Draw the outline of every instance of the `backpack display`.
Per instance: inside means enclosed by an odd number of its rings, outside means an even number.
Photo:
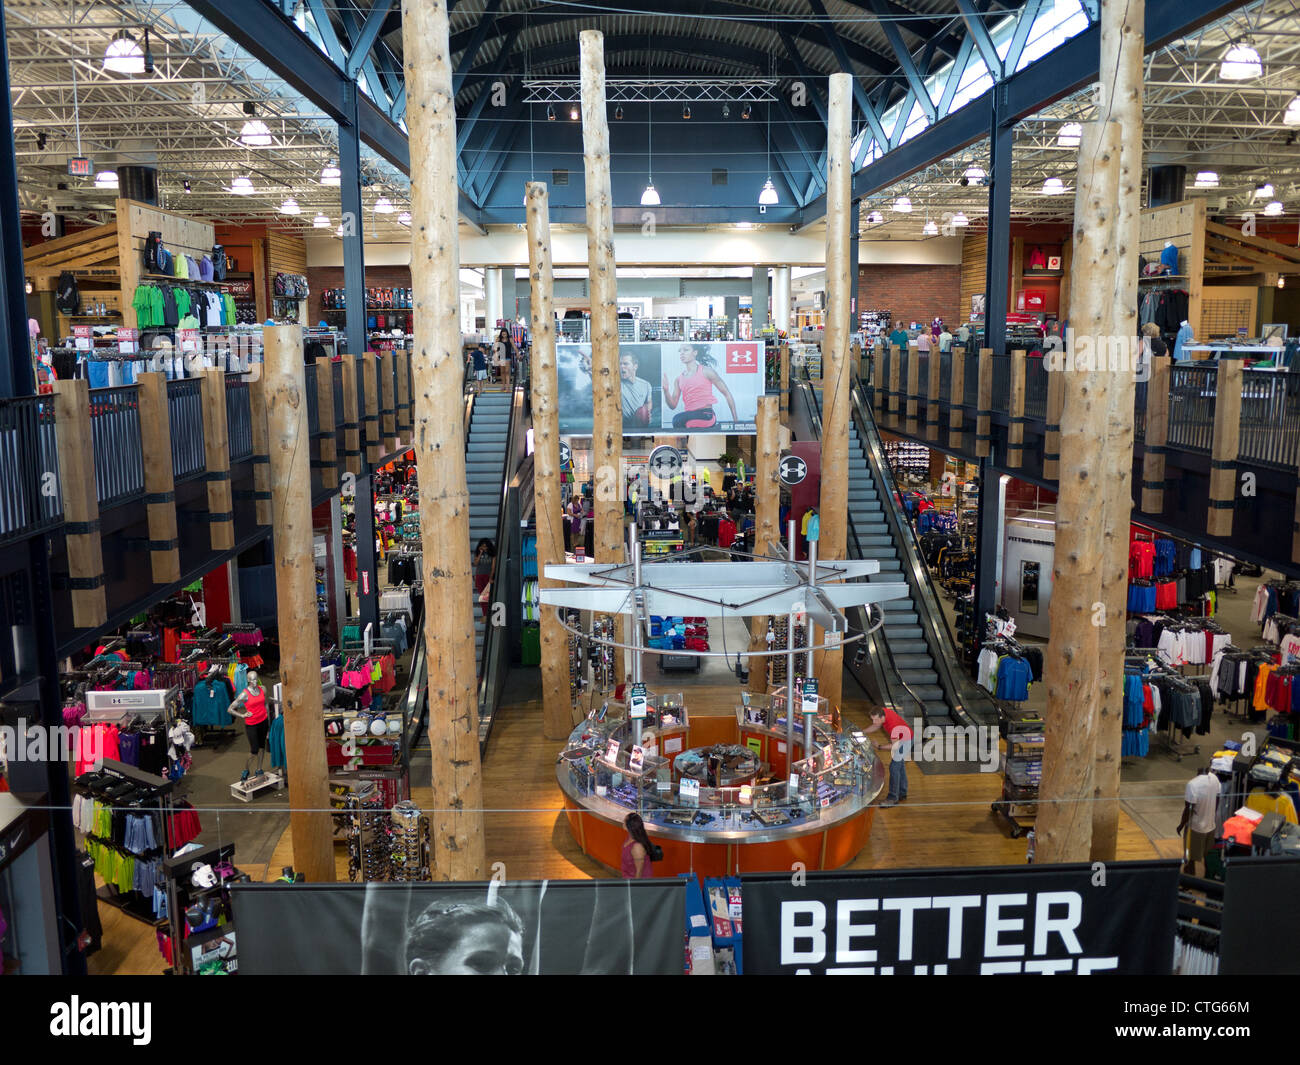
[[[60,275],[56,289],[56,307],[62,313],[68,315],[75,315],[81,312],[81,298],[75,276],[71,271],[63,271]]]
[[[143,268],[146,273],[160,273],[158,252],[161,247],[161,231],[150,231],[146,239],[143,252]]]

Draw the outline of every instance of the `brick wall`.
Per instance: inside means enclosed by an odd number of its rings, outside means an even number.
[[[906,321],[930,322],[936,316],[948,323],[959,321],[960,269],[959,265],[904,265],[872,264],[859,267],[858,309],[888,309],[893,313],[893,322]]]

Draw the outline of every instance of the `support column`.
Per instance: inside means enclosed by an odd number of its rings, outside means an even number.
[[[90,420],[88,383],[84,378],[54,382],[54,405],[70,584],[73,623],[76,628],[91,628],[104,624],[107,618],[103,557],[95,474],[94,449]]]
[[[992,351],[987,347],[980,350],[978,358],[978,387],[975,455],[983,459],[991,457],[992,431],[991,419],[993,398],[992,393]]]
[[[1097,370],[1082,362],[1065,373],[1053,594],[1049,609],[1051,636],[1043,669],[1048,688],[1044,755],[1036,831],[1039,862],[1087,861],[1091,849],[1099,709],[1103,697],[1102,628],[1097,622],[1107,561],[1107,477],[1113,467],[1107,455],[1111,380],[1116,376],[1104,364]],[[1119,193],[1121,133],[1117,123],[1087,123],[1080,151],[1075,216],[1075,282],[1072,313],[1076,337],[1103,338],[1109,334],[1115,290],[1117,226],[1112,216]],[[1102,20],[1115,17],[1115,4],[1105,3]],[[1123,613],[1113,622],[1122,628]]]
[[[753,269],[752,288],[752,335],[755,340],[759,339],[762,331],[768,323],[769,280],[767,267],[756,265]]]
[[[339,484],[336,427],[336,413],[334,408],[333,367],[331,361],[316,362],[316,376],[319,437],[319,457],[315,463],[321,471],[323,487],[333,489]]]
[[[346,352],[355,356],[366,351],[366,325],[367,317],[363,244],[364,218],[361,190],[361,175],[358,106],[359,90],[354,81],[344,84],[345,102],[349,119],[338,123],[341,216],[344,272]]]
[[[1043,465],[1044,479],[1056,481],[1059,477],[1060,443],[1060,422],[1064,398],[1065,356],[1061,353],[1047,353],[1044,357],[1049,370]],[[1168,376],[1166,363],[1166,390]],[[1167,405],[1167,393],[1164,399]],[[1150,424],[1148,419],[1148,434]]]
[[[787,266],[773,267],[771,296],[773,324],[778,331],[789,332],[790,326],[791,268]]]
[[[541,589],[556,587],[562,583],[545,576],[546,565],[563,563],[563,517],[560,480],[557,367],[548,189],[543,183],[528,183],[526,196],[532,315],[530,330],[532,345],[531,402],[534,436],[534,477],[537,531],[537,570]],[[567,636],[553,608],[541,607],[541,654],[544,738],[563,741],[571,728],[571,704],[568,672]]]
[[[415,335],[415,448],[420,474],[426,645],[428,649],[429,733],[432,761],[431,845],[436,879],[479,880],[486,876],[477,705],[468,496],[464,448],[463,364],[459,307],[458,209],[455,117],[446,0],[403,0],[403,45],[412,167],[412,271]]]
[[[616,268],[614,253],[608,126],[607,122],[603,33],[585,29],[581,34],[581,89],[591,318],[593,405],[592,463],[594,476],[595,561],[613,564],[624,563],[624,500],[626,492],[623,472],[621,394],[619,370]],[[625,654],[615,654],[617,680],[623,682]],[[624,632],[621,615],[615,631]]]
[[[755,467],[755,531],[753,554],[766,555],[768,545],[780,543],[779,514],[780,483],[778,470],[781,450],[779,405],[775,396],[759,396],[757,411],[757,453]],[[755,657],[748,660],[751,691],[765,692],[767,657]],[[749,649],[751,653],[766,650],[767,614],[751,618],[751,639]]]
[[[1159,515],[1164,511],[1165,470],[1165,457],[1168,434],[1170,360],[1166,358],[1153,358],[1147,392],[1142,481],[1141,508],[1146,514]]]
[[[301,326],[291,325],[264,328],[264,374],[270,459],[277,608],[280,644],[279,669],[282,688],[285,743],[294,867],[311,883],[335,881],[333,831],[322,715],[319,632],[316,623],[316,588],[313,546],[309,435]]]
[[[393,353],[389,351],[377,355],[377,372],[379,383],[379,408],[384,454],[391,454],[397,450],[395,382]]]
[[[986,256],[985,345],[998,355],[1006,354],[1006,318],[1008,306],[1008,292],[1010,241],[1010,218],[1012,175],[1012,151],[1014,140],[1014,124],[1006,125],[1002,123],[995,103],[991,119],[987,251]]]
[[[916,436],[918,429],[918,398],[920,383],[920,370],[919,349],[909,347],[907,357],[907,390],[905,398],[905,431],[912,436]]]
[[[1237,484],[1236,461],[1238,455],[1243,371],[1241,359],[1219,357],[1217,371],[1207,527],[1209,535],[1224,538],[1232,536]]]
[[[502,317],[503,300],[502,295],[502,271],[498,268],[486,267],[484,273],[484,301],[485,307],[484,318],[486,331],[494,335],[497,321]]]
[[[848,354],[850,302],[850,227],[854,224],[850,201],[851,171],[850,123],[852,100],[852,76],[844,72],[830,75],[827,146],[827,216],[826,261],[827,308],[825,337],[823,344],[823,436],[821,446],[820,508],[821,540],[814,550],[824,558],[836,561],[845,558],[847,537],[848,447],[851,382]],[[819,677],[819,694],[825,695],[834,714],[842,701],[843,651],[839,647],[823,652]],[[810,645],[824,641],[826,634],[810,624]]]
[[[230,470],[229,434],[226,407],[225,373],[218,369],[210,369],[203,372],[201,387],[203,404],[204,436],[210,547],[214,551],[232,550],[234,546],[233,504]]]
[[[364,393],[364,411],[363,422],[365,442],[365,458],[367,467],[373,467],[379,463],[382,451],[380,416],[380,404],[377,367],[377,355],[368,352],[359,357],[359,365],[362,370],[362,389]]]
[[[164,585],[178,582],[181,578],[172,463],[166,377],[161,373],[141,373],[137,378],[145,496],[147,508],[152,575],[154,583]]]
[[[985,616],[994,612],[998,604],[997,587],[998,578],[997,567],[1000,534],[1002,498],[999,475],[988,459],[980,459],[980,489],[978,497],[976,551],[976,576],[974,589],[976,630],[982,645]]]
[[[788,341],[782,343],[779,351],[780,367],[780,406],[782,417],[786,416],[789,411],[790,375],[790,346]]]
[[[344,464],[347,471],[355,478],[363,473],[358,392],[358,373],[356,356],[349,354],[341,356],[343,409],[342,416],[342,424],[344,431]]]

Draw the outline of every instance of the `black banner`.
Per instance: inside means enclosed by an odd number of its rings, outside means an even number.
[[[684,966],[685,890],[681,880],[592,880],[527,882],[233,886],[232,900],[239,941],[239,971],[251,975],[443,975],[486,974],[522,975],[625,974],[681,975]]]
[[[1293,906],[1300,893],[1300,859],[1271,856],[1243,856],[1228,858],[1225,877],[1219,975],[1294,975],[1300,972],[1300,922],[1295,919]]]
[[[903,872],[864,872],[744,877],[744,966],[747,975],[797,974],[936,975],[1020,973],[1169,974],[1172,957],[1178,872],[1177,862],[1132,862],[1089,865],[1031,866]]]

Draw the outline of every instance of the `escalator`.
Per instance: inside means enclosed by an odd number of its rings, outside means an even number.
[[[878,560],[881,572],[868,580],[906,582],[911,592],[909,598],[884,602],[872,609],[871,622],[884,621],[865,640],[866,655],[846,653],[845,663],[874,702],[891,706],[909,720],[920,716],[928,726],[997,724],[996,707],[986,693],[976,687],[960,666],[948,625],[914,535],[896,500],[896,487],[869,409],[855,384],[849,429],[848,548],[851,557]],[[791,427],[799,439],[821,440],[821,389],[803,381],[792,382]],[[865,612],[859,619],[849,618],[855,629],[867,631]]]
[[[471,555],[480,539],[488,539],[497,546],[496,566],[488,595],[489,603],[517,604],[519,591],[518,511],[519,483],[525,458],[525,389],[517,387],[504,391],[487,391],[466,396],[466,476],[469,499],[469,548]],[[466,593],[471,596],[478,684],[477,694],[480,746],[486,743],[510,666],[508,627],[491,624],[492,608],[486,617],[471,584]],[[408,738],[411,747],[418,743],[427,722],[427,651],[422,624],[411,658],[411,684],[407,694]]]

